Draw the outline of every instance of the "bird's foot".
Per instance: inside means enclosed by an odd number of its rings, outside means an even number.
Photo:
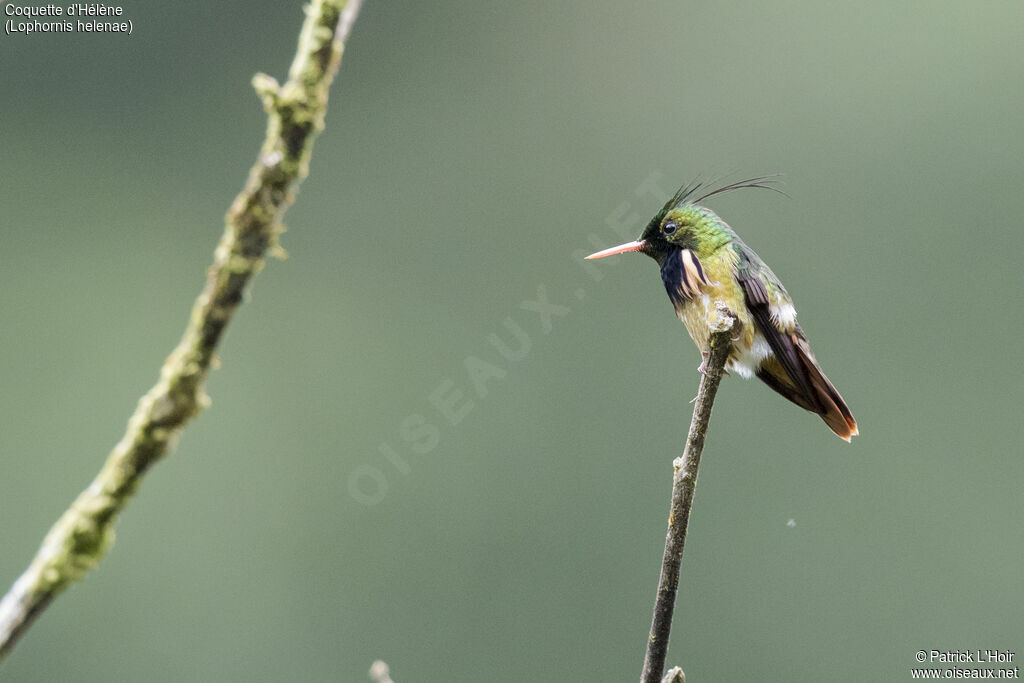
[[[704,357],[701,362],[697,369],[700,374],[707,376],[707,369],[706,367],[707,357]],[[722,373],[726,376],[731,376],[729,372],[723,368]]]

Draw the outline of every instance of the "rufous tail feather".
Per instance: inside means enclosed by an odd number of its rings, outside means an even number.
[[[822,371],[804,341],[795,339],[795,350],[812,392],[809,396],[797,387],[776,357],[772,356],[764,361],[756,374],[765,384],[795,404],[811,412],[818,414],[832,431],[845,441],[850,442],[852,437],[858,434],[857,424],[845,402]]]
[[[842,397],[821,370],[805,341],[801,340],[796,346],[800,360],[804,366],[821,409],[820,414],[827,426],[841,438],[848,442],[859,433],[857,423]]]

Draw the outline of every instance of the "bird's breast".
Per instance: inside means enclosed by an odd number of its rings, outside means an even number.
[[[737,316],[737,327],[727,369],[748,378],[754,375],[763,360],[772,354],[767,342],[757,330],[747,308],[743,293],[734,277],[728,275],[714,280],[691,299],[673,300],[676,313],[701,353],[706,354],[710,349],[710,328],[719,314],[717,305],[720,301]]]

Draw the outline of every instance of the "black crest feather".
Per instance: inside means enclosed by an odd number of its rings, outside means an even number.
[[[752,188],[769,190],[788,196],[774,184],[780,183],[781,174],[771,174],[737,181],[724,185],[719,185],[722,179],[704,181],[699,179],[690,182],[681,187],[663,209],[663,214],[675,208],[688,204],[695,204],[714,196],[739,189]]]
[[[774,185],[780,182],[781,174],[770,174],[738,181],[724,185],[719,184],[724,178],[703,180],[698,178],[685,184],[671,197],[657,214],[651,219],[645,231],[650,230],[657,230],[669,211],[687,204],[696,204],[711,197],[738,189],[753,188],[770,190],[788,197],[788,195]]]

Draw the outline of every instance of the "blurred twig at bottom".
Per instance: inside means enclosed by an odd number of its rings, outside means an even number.
[[[703,371],[695,403],[693,415],[683,455],[673,462],[674,474],[667,533],[661,571],[641,679],[642,683],[661,683],[664,670],[680,573],[681,560],[702,452],[714,401],[731,347],[735,316],[719,302],[717,309],[716,323],[711,327],[710,352],[702,365]],[[684,678],[681,670],[674,668],[665,679],[675,682]]]
[[[323,126],[329,87],[340,65],[344,45],[363,0],[311,0],[287,81],[282,86],[269,76],[259,75],[252,82],[262,99],[269,118],[265,141],[244,187],[227,212],[225,231],[216,249],[204,289],[195,303],[183,338],[164,363],[158,382],[140,401],[121,441],[114,447],[100,473],[50,530],[30,565],[0,602],[0,659],[4,659],[19,638],[59,592],[96,565],[113,541],[113,525],[149,467],[172,449],[183,427],[209,403],[203,388],[224,331],[242,300],[246,285],[262,268],[267,251],[276,247],[283,214],[294,200],[294,191],[307,174],[314,141]]]

